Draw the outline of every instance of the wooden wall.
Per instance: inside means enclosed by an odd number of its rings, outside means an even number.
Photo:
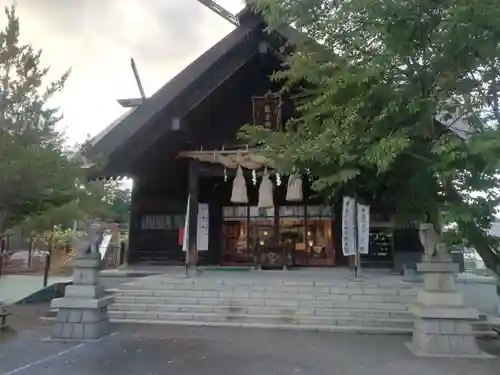
[[[179,227],[183,227],[186,210],[187,195],[186,182],[182,180],[176,180],[158,187],[135,185],[132,200],[132,208],[130,242],[131,262],[150,262],[162,264],[184,264],[185,255],[179,242]],[[209,250],[199,252],[199,264],[218,265],[223,249],[222,223],[223,225],[222,207],[229,204],[232,184],[230,177],[226,183],[223,177],[201,177],[199,183],[199,203],[209,203],[210,216],[209,221],[210,232],[209,239]],[[414,229],[396,229],[393,233],[393,239],[394,253],[398,253],[405,257],[407,253],[416,254],[411,257],[418,256],[423,250],[418,238],[418,231]],[[342,236],[341,215],[342,205],[340,201],[333,202],[334,218],[332,222],[336,265],[348,265],[348,259],[342,255],[341,240]],[[371,256],[363,256],[362,261],[367,266],[376,266],[391,267],[394,261],[394,256],[386,260]],[[280,204],[285,204],[282,197],[287,189],[283,186],[275,191]],[[249,186],[248,190],[251,201],[256,201],[256,188]],[[308,204],[320,205],[325,203],[322,198],[309,199]],[[145,222],[145,217],[156,218],[156,222]],[[307,191],[305,195],[309,196],[311,192]],[[247,181],[251,180],[247,175]]]
[[[136,169],[134,175],[139,176],[134,182],[130,234],[130,262],[149,261],[172,264],[184,264],[185,255],[179,243],[179,229],[186,211],[188,184],[188,160],[176,159],[177,150],[194,149],[219,149],[242,142],[236,138],[238,130],[243,125],[252,123],[252,96],[263,96],[268,90],[276,91],[280,88],[269,80],[269,75],[278,67],[277,63],[264,56],[257,56],[220,86],[188,113],[181,121],[183,127],[179,132],[168,133],[161,137],[153,147],[142,155],[135,165]],[[199,264],[217,264],[222,246],[222,212],[221,207],[229,201],[231,182],[224,182],[223,177],[201,178],[199,189],[199,202],[210,204],[210,224],[209,251],[199,252]],[[407,231],[394,232],[395,251],[417,252],[421,251],[415,231]],[[336,264],[342,265],[348,263],[341,251],[341,202],[337,200],[334,205],[336,219],[333,223],[332,232],[334,236],[336,252]],[[283,115],[284,122],[293,113],[293,107],[290,101],[284,98]],[[283,187],[277,191],[283,200],[285,188]],[[160,229],[145,229],[144,224],[150,227],[157,225]],[[322,198],[316,198],[314,205],[322,202]],[[145,223],[146,217],[150,217],[150,222]],[[171,119],[165,119],[166,127]],[[312,195],[308,190],[304,195]]]

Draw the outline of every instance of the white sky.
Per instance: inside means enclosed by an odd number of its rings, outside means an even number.
[[[119,98],[140,97],[130,65],[130,56],[135,58],[147,97],[151,95],[188,64],[232,30],[232,25],[195,0],[17,0],[22,40],[42,49],[42,63],[51,66],[51,77],[57,77],[71,67],[72,73],[65,89],[55,100],[65,116],[60,125],[65,129],[70,143],[83,141],[88,134],[95,135],[125,111],[115,100]],[[242,0],[217,0],[218,4],[235,13],[243,8]],[[6,19],[3,13],[0,17],[0,27],[5,27]],[[4,7],[11,4],[12,0],[0,0],[0,5]]]

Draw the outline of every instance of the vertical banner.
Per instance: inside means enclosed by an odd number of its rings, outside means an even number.
[[[349,197],[343,197],[342,225],[342,248],[344,256],[352,256],[356,254],[355,233],[355,225],[354,218],[355,202],[353,198]]]
[[[369,254],[369,237],[370,215],[370,209],[368,205],[357,204],[358,236],[358,245],[360,254]]]
[[[185,222],[183,232],[182,251],[187,251],[188,245],[189,225],[197,225],[197,250],[200,251],[208,250],[209,232],[209,208],[208,204],[198,204],[198,210],[197,223],[194,224],[189,222],[189,212],[191,200],[189,195],[186,210]]]
[[[200,203],[198,206],[197,229],[197,251],[204,251],[208,250],[209,242],[209,205]]]

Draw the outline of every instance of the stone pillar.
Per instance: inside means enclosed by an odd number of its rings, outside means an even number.
[[[114,296],[105,296],[105,291],[104,286],[100,284],[101,257],[98,248],[98,244],[94,241],[89,241],[95,245],[89,246],[85,246],[88,250],[77,252],[74,262],[73,285],[66,286],[65,295],[63,298],[52,299],[51,307],[59,309],[52,335],[52,339],[72,340],[76,340],[80,341],[97,339],[110,333],[111,328],[108,315],[107,307],[114,302]]]
[[[0,299],[0,313],[6,312],[5,311],[5,300]]]
[[[478,313],[476,309],[465,307],[462,294],[458,293],[455,286],[454,278],[458,270],[458,264],[453,263],[451,257],[442,243],[437,248],[437,255],[431,255],[431,251],[426,251],[422,261],[417,265],[417,269],[423,276],[424,282],[423,289],[418,292],[417,299],[410,307],[410,311],[415,317],[412,343],[406,344],[416,356],[433,357],[465,357],[484,358],[489,356],[481,351],[478,347],[475,335],[472,329],[472,323],[478,319]]]
[[[500,293],[497,297],[497,313],[499,317],[500,315]],[[498,285],[497,288],[499,288]]]
[[[0,314],[6,313],[5,308],[5,301],[0,299]],[[2,333],[2,331],[8,327],[8,324],[2,325],[2,321],[0,319],[0,333]]]

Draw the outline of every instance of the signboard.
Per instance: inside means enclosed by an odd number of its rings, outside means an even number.
[[[198,204],[197,229],[197,251],[203,251],[208,250],[209,228],[209,208],[208,204]],[[182,251],[187,251],[188,245],[189,225],[193,225],[189,221],[189,207],[191,203],[191,200],[189,196],[187,206],[185,223],[185,227],[183,231]]]
[[[281,95],[275,94],[268,92],[267,94],[261,97],[252,97],[254,125],[262,126],[268,129],[275,130],[279,130],[281,125]]]
[[[370,222],[370,209],[368,205],[357,204],[357,210],[358,240],[359,254],[368,254],[369,250],[369,246],[370,232],[369,228]]]
[[[378,228],[373,230],[370,234],[370,244],[371,254],[380,258],[389,258],[393,253],[393,236],[392,229],[382,228]]]
[[[99,251],[101,256],[101,260],[104,260],[108,247],[111,241],[112,234],[108,233],[104,233],[102,239],[102,240],[99,246]]]
[[[209,205],[204,203],[202,205],[201,202],[198,206],[197,229],[197,251],[204,251],[208,250],[209,242]]]
[[[344,256],[352,256],[356,254],[355,233],[355,225],[354,218],[355,202],[353,198],[347,197],[343,197],[342,224],[342,249]]]

